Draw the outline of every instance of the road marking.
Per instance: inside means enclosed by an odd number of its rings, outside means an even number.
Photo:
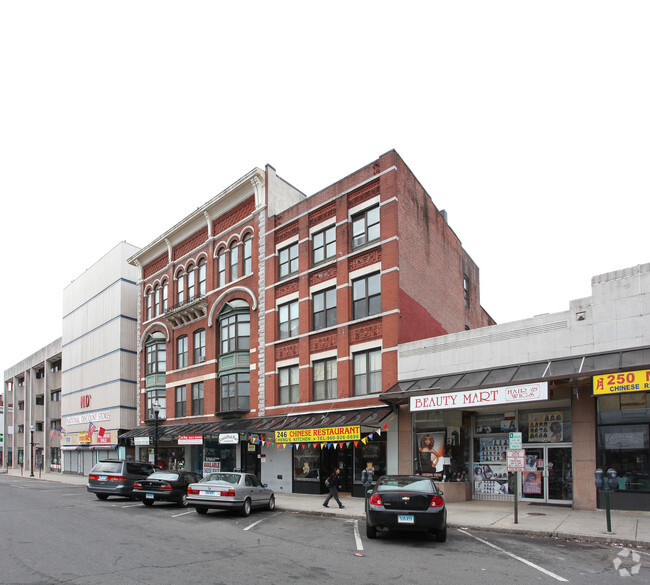
[[[462,529],[457,529],[462,533],[477,540],[478,541],[499,551],[541,572],[561,582],[568,582],[568,580],[545,569],[531,562],[508,551],[485,540],[471,534]]]
[[[120,506],[123,508],[127,508],[139,506],[142,505],[139,503],[135,503],[133,504],[129,504]]]
[[[193,513],[194,511],[195,510],[190,510],[178,514],[172,515],[172,518],[178,517]]]
[[[259,524],[265,520],[272,517],[279,515],[282,512],[278,512],[274,514],[273,515],[266,518],[262,518],[259,520],[250,525],[243,529],[245,531],[249,530],[250,529]]]
[[[358,550],[364,550],[362,542],[359,531],[358,520],[354,520],[354,533],[357,549]]]

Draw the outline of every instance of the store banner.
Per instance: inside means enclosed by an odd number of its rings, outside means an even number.
[[[604,395],[628,392],[646,391],[650,391],[650,370],[639,370],[601,375],[593,377],[593,395]]]
[[[178,435],[178,445],[199,445],[203,444],[203,435]]]
[[[411,412],[460,408],[500,405],[504,404],[513,405],[520,403],[544,400],[548,400],[548,382],[540,382],[532,384],[455,392],[440,394],[431,394],[424,396],[410,397],[410,408]]]
[[[348,426],[344,427],[315,428],[309,429],[295,429],[275,431],[275,443],[298,443],[321,442],[336,442],[360,440],[360,426]]]

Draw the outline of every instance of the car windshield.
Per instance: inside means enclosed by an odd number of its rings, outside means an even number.
[[[223,473],[213,473],[201,479],[201,482],[222,482],[234,485],[238,484],[241,476],[239,474]]]
[[[377,488],[380,491],[384,490],[387,491],[396,489],[402,489],[411,491],[430,492],[433,490],[432,481],[427,478],[415,477],[382,477],[378,483]]]
[[[148,477],[148,479],[153,479],[167,481],[175,481],[179,479],[179,474],[170,472],[155,472]]]
[[[122,464],[120,461],[110,462],[104,461],[106,462],[98,462],[95,467],[90,471],[95,474],[100,473],[113,473],[118,474],[122,472]]]

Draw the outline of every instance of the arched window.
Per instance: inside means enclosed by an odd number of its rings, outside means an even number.
[[[192,301],[195,296],[195,269],[193,265],[189,265],[187,273],[187,300]]]
[[[167,311],[168,307],[168,283],[166,280],[163,282],[162,289],[162,311],[163,313]]]
[[[177,275],[176,280],[176,303],[180,304],[184,303],[185,299],[185,283],[184,274],[183,270],[180,270]]]
[[[221,249],[218,254],[217,258],[218,258],[217,262],[218,266],[218,287],[223,287],[226,283],[226,259],[225,250]]]
[[[242,411],[250,411],[250,349],[251,343],[250,308],[247,302],[241,299],[235,299],[226,303],[218,315],[219,347],[219,366],[220,410],[224,412]]]
[[[186,334],[177,338],[176,344],[177,356],[177,362],[176,366],[178,369],[186,367],[188,364],[188,338]]]
[[[233,281],[237,279],[239,275],[239,244],[233,243],[230,248],[230,280]]]
[[[205,361],[206,353],[206,346],[205,329],[201,329],[194,332],[193,341],[194,343],[193,350],[194,364],[200,363]]]
[[[146,359],[146,374],[166,373],[166,344],[164,334],[156,332],[150,335],[145,343]]]
[[[199,295],[204,296],[207,291],[207,264],[204,258],[199,261],[198,268],[198,291]]]
[[[243,275],[252,274],[252,238],[251,234],[246,234],[243,240]]]
[[[152,318],[153,316],[153,293],[151,289],[148,289],[148,290],[145,297],[146,301],[146,319],[148,320]]]
[[[154,289],[154,305],[153,312],[154,316],[159,316],[160,312],[161,290],[159,285],[156,285]]]

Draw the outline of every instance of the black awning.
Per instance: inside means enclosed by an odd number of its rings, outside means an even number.
[[[198,423],[170,424],[161,424],[157,427],[159,438],[168,437],[176,437],[180,435],[211,435],[229,432],[252,434],[281,430],[355,425],[375,427],[394,411],[388,406],[312,413],[283,415]],[[156,431],[154,426],[142,426],[119,435],[119,439],[124,439],[136,437],[153,437]]]

